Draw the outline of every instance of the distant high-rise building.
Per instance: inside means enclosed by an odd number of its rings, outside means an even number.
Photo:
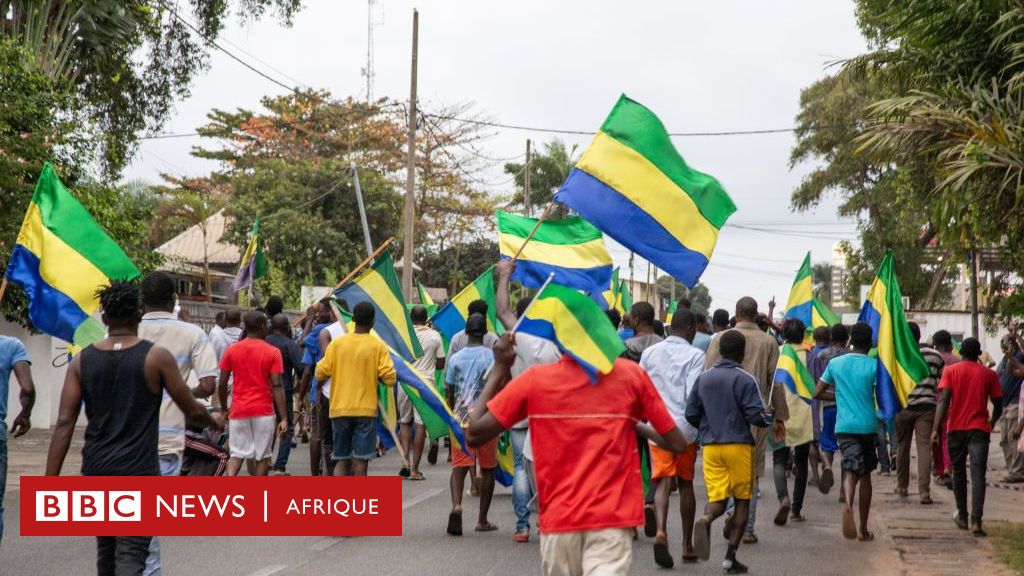
[[[846,264],[846,253],[841,242],[835,242],[832,250],[831,271],[831,286],[832,306],[833,310],[840,312],[850,309],[850,306],[846,299],[845,288],[848,276]]]

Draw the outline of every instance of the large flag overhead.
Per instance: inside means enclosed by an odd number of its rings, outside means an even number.
[[[878,358],[877,399],[880,412],[887,418],[893,417],[898,411],[906,406],[908,395],[918,382],[929,374],[928,367],[911,332],[903,310],[901,293],[894,272],[892,251],[888,250],[881,264],[858,317],[858,321],[867,323],[872,327]]]
[[[253,282],[267,274],[269,270],[268,262],[263,252],[262,241],[260,234],[260,220],[258,216],[254,221],[247,249],[242,258],[239,269],[232,283],[232,291],[236,293],[251,286]]]
[[[558,220],[545,220],[538,223],[538,219],[497,211],[500,254],[502,259],[514,258],[519,253],[515,270],[511,278],[530,288],[540,288],[552,272],[554,283],[588,292],[593,292],[609,285],[612,275],[613,262],[605,246],[602,232],[579,216]],[[530,241],[526,241],[536,226],[535,231]]]
[[[384,342],[406,359],[411,361],[422,355],[422,350],[403,297],[390,253],[383,252],[372,265],[355,278],[336,290],[334,294],[336,299],[346,301],[349,311],[359,302],[368,302],[375,307],[375,318],[374,329]]]
[[[521,320],[518,331],[546,339],[556,344],[561,351],[574,359],[588,374],[594,382],[599,374],[606,374],[610,372],[616,359],[626,350],[624,344],[600,307],[590,297],[570,288],[550,283],[537,294]]]
[[[571,208],[599,229],[690,287],[694,287],[707,266],[718,237],[719,231],[736,207],[719,182],[712,177],[690,168],[675,149],[663,124],[649,109],[622,95],[597,134],[555,197],[557,201]]]
[[[810,252],[808,252],[800,268],[797,272],[786,306],[785,318],[792,318],[801,320],[809,331],[819,327],[828,327],[841,322],[840,318],[825,304],[813,296],[813,277]]]
[[[800,358],[795,347],[787,343],[782,347],[774,378],[775,382],[781,382],[793,393],[808,401],[812,399],[816,384],[804,363]]]
[[[431,319],[432,324],[446,338],[450,340],[457,333],[465,328],[469,304],[476,300],[482,300],[488,304],[487,321],[489,331],[499,335],[505,330],[498,320],[496,314],[496,302],[492,265],[441,308]]]
[[[51,165],[47,162],[42,170],[6,269],[5,278],[22,287],[29,301],[29,317],[35,328],[80,348],[104,338],[105,330],[101,323],[91,316],[100,307],[96,292],[114,280],[132,280],[141,274],[122,250],[95,221],[90,214],[70,193],[60,181]]]

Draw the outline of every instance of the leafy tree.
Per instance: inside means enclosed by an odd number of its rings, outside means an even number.
[[[90,133],[99,149],[106,177],[114,178],[129,160],[140,133],[159,129],[172,111],[174,101],[187,96],[192,78],[207,68],[209,50],[223,28],[232,6],[242,21],[260,19],[270,7],[287,25],[301,6],[301,0],[196,0],[186,3],[172,3],[165,0],[0,0],[0,38],[22,47],[25,65],[52,81],[65,81],[82,101],[86,122],[79,124],[77,131]]]
[[[929,228],[929,212],[917,203],[934,184],[932,168],[927,158],[910,158],[898,163],[886,155],[861,150],[857,140],[868,122],[868,106],[890,92],[880,80],[866,74],[858,76],[830,76],[816,82],[801,92],[801,110],[797,117],[796,143],[791,153],[791,168],[805,162],[814,162],[818,165],[807,174],[791,196],[793,210],[802,211],[813,209],[829,194],[837,195],[842,200],[838,211],[841,216],[857,217],[860,234],[860,248],[847,247],[848,280],[845,289],[847,301],[856,302],[859,298],[859,286],[870,283],[887,248],[893,248],[902,292],[916,304],[922,302],[927,306],[947,299],[950,291],[946,274],[951,262],[947,253],[927,249],[935,234],[921,234]]]
[[[657,278],[656,283],[657,289],[661,297],[667,301],[671,297],[672,289],[672,284],[675,283],[675,292],[677,301],[685,297],[691,301],[691,310],[695,313],[703,314],[707,315],[711,307],[712,298],[710,295],[708,287],[702,283],[698,283],[693,289],[689,289],[682,283],[668,275],[664,275]]]
[[[489,267],[498,261],[499,252],[497,243],[493,239],[463,243],[451,243],[440,251],[424,253],[419,262],[422,270],[419,274],[420,281],[429,286],[447,287],[450,298],[475,279]]]
[[[220,162],[220,168],[207,177],[193,181],[189,187],[200,189],[207,187],[230,189],[231,198],[226,213],[233,219],[225,239],[243,249],[253,220],[258,215],[272,274],[258,281],[255,288],[264,293],[268,287],[281,294],[289,305],[297,306],[301,285],[331,285],[367,256],[354,187],[352,164],[357,164],[372,240],[379,243],[399,230],[402,202],[394,176],[404,163],[401,143],[404,138],[402,126],[390,105],[353,101],[334,101],[324,92],[304,92],[262,99],[265,112],[212,110],[209,123],[198,130],[203,136],[221,145],[198,147],[194,155]],[[273,271],[282,270],[287,281],[281,286],[281,277]]]

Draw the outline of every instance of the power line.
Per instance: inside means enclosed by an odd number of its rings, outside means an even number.
[[[471,124],[488,127],[514,130],[571,135],[578,135],[589,136],[594,134],[595,130],[582,130],[555,128],[547,128],[480,120],[447,115],[428,114],[428,116],[439,119]],[[670,132],[668,136],[681,137],[725,136],[746,135],[761,135],[793,132],[804,128],[791,127],[787,128],[748,130],[720,131],[685,132]],[[813,129],[825,129],[831,126],[820,126]]]
[[[271,82],[291,92],[298,92],[298,87],[289,85],[284,82],[273,77],[252,65],[217,43],[217,41],[204,35],[197,27],[179,14],[177,8],[169,5],[165,2],[161,1],[159,2],[168,10],[170,15],[190,29],[197,35],[215,48],[258,75]]]

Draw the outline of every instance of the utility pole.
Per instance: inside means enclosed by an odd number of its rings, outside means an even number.
[[[406,196],[404,206],[404,222],[403,233],[404,237],[402,277],[401,281],[403,294],[407,300],[411,299],[413,279],[413,253],[415,206],[416,133],[417,125],[417,75],[418,53],[418,11],[414,9],[411,64],[411,81],[408,120],[408,135]]]
[[[972,331],[972,335],[978,338],[979,332],[978,307],[978,290],[977,277],[978,273],[977,250],[975,246],[972,246],[968,253],[968,259],[970,266],[970,300]]]
[[[530,183],[531,163],[531,139],[526,139],[526,150],[524,170],[524,203],[525,211],[527,216],[532,216]]]

